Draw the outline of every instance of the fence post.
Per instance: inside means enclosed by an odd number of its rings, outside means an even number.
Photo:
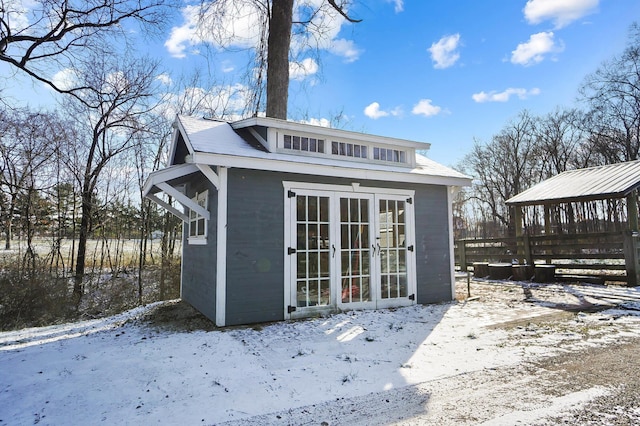
[[[524,258],[528,265],[533,265],[534,263],[531,251],[531,247],[529,234],[525,232],[523,236],[523,237]]]
[[[640,265],[639,263],[640,257],[638,253],[639,245],[639,235],[637,231],[628,230],[624,232],[624,241],[623,245],[624,249],[626,273],[627,277],[627,284],[630,286],[636,286],[640,285]]]
[[[460,239],[457,244],[458,248],[460,262],[460,266],[461,272],[467,272],[466,250],[466,243],[464,239]]]

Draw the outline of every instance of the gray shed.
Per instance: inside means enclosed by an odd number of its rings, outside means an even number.
[[[232,122],[178,116],[174,124],[175,129],[168,168],[151,173],[144,187],[144,195],[184,220],[181,284],[181,297],[221,326],[291,319],[351,309],[372,309],[447,301],[454,297],[454,269],[452,219],[452,199],[458,187],[471,184],[468,177],[428,159],[416,151],[429,149],[429,144],[328,128],[269,118],[253,118]],[[164,193],[182,205],[183,209],[169,205],[159,193]]]

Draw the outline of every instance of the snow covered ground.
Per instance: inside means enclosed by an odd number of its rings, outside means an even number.
[[[65,325],[0,333],[0,425],[27,424],[217,424],[225,422],[299,424],[301,414],[292,420],[285,415],[300,407],[317,407],[308,424],[322,424],[316,410],[335,413],[360,401],[368,409],[367,424],[385,424],[427,412],[426,390],[449,385],[453,390],[457,378],[493,371],[564,352],[640,337],[640,289],[620,289],[613,298],[606,294],[607,302],[624,306],[593,313],[567,313],[567,308],[603,302],[602,287],[558,286],[526,288],[496,284],[481,286],[474,282],[474,292],[480,299],[391,310],[347,312],[325,318],[221,330],[184,332],[150,325],[140,318],[160,305],[154,304],[105,319]],[[597,387],[558,398],[557,409],[602,395],[605,390]],[[404,407],[417,413],[401,412],[404,403],[398,402],[393,409],[383,409],[370,401],[407,399],[410,392],[414,402]],[[495,424],[509,424],[523,417],[506,408],[495,417]]]

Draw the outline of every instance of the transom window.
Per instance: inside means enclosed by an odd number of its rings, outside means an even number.
[[[392,162],[402,163],[406,163],[406,156],[405,151],[376,147],[374,147],[373,152],[373,156],[374,160],[378,160]]]
[[[368,146],[364,145],[342,142],[332,141],[332,154],[336,155],[359,158],[368,158]]]
[[[284,134],[286,135],[283,135],[284,139],[283,147],[288,150],[303,151],[308,152],[323,153],[325,152],[324,145],[324,140],[315,138],[302,136]]]
[[[392,147],[376,146],[372,143],[359,143],[350,141],[330,140],[323,139],[309,134],[305,136],[288,133],[281,133],[278,137],[277,147],[282,150],[288,151],[292,153],[303,153],[325,157],[337,157],[346,160],[357,159],[358,161],[385,162],[401,164],[408,164],[412,162],[410,156],[413,152],[412,148],[406,149],[404,147],[396,148]]]
[[[194,244],[202,243],[206,242],[207,230],[206,221],[205,217],[193,210],[190,210],[189,215],[189,243]],[[196,193],[196,196],[191,199],[200,206],[207,209],[208,191],[205,191],[201,193]]]

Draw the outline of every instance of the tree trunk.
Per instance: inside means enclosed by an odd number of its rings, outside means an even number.
[[[266,116],[269,117],[286,120],[287,116],[288,91],[289,83],[289,54],[291,35],[293,12],[293,0],[279,0],[273,2],[271,12],[269,23],[267,71],[267,93]]]
[[[9,250],[11,249],[12,229],[12,219],[10,213],[9,216],[6,222],[5,227],[6,225],[5,236],[5,250]]]
[[[90,217],[92,210],[92,199],[90,190],[83,190],[81,196],[82,201],[81,220],[78,242],[78,246],[75,271],[74,294],[79,300],[83,293],[83,284],[82,286],[85,271],[86,255],[86,249],[89,229]]]

